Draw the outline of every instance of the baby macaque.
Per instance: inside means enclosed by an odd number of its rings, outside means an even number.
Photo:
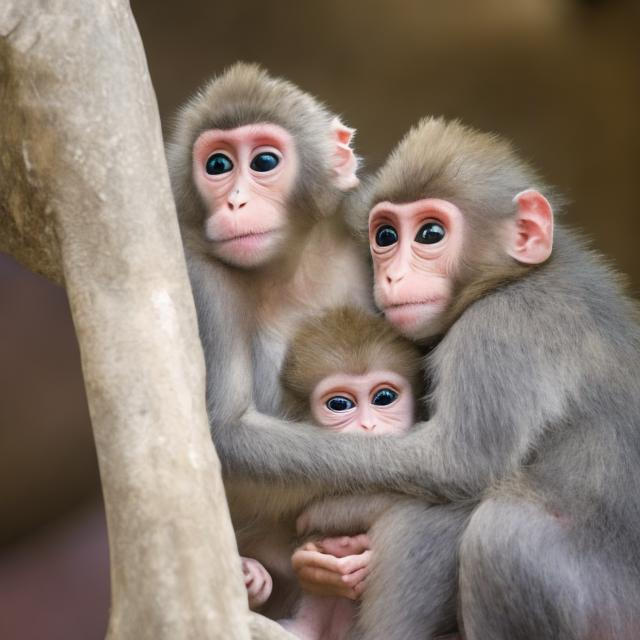
[[[405,433],[414,423],[416,400],[421,388],[420,352],[412,343],[398,334],[383,318],[374,316],[355,308],[341,307],[311,319],[302,325],[292,342],[285,358],[282,375],[284,402],[293,418],[307,420],[336,433],[358,433],[370,435]],[[353,620],[356,605],[347,598],[322,597],[304,593],[297,605],[293,619],[282,621],[283,626],[296,635],[307,640],[337,640],[343,637]],[[271,580],[267,571],[256,559],[244,558],[243,566],[250,602],[265,602],[269,595]],[[399,497],[391,494],[353,497],[360,522],[354,530],[366,531],[373,520]],[[370,551],[365,551],[357,559],[349,578],[354,587],[366,577]],[[309,542],[305,548],[329,551],[324,546]]]
[[[353,307],[340,307],[313,318],[302,325],[291,343],[283,364],[282,377],[284,403],[290,416],[297,420],[311,419],[315,424],[340,432],[371,432],[376,434],[406,431],[413,423],[415,407],[414,397],[421,389],[420,350],[408,340],[400,336],[385,320]]]

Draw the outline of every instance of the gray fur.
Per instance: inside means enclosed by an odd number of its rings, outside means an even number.
[[[640,627],[640,426],[640,334],[636,304],[624,292],[617,274],[575,234],[557,225],[553,255],[545,264],[519,273],[469,298],[425,359],[431,381],[430,420],[403,437],[360,438],[346,434],[338,438],[310,429],[290,428],[281,422],[253,420],[251,416],[243,423],[252,445],[216,438],[229,471],[265,481],[287,478],[298,487],[307,484],[311,495],[322,486],[334,492],[396,490],[463,505],[467,497],[482,503],[472,515],[460,548],[460,615],[468,640],[637,638]],[[397,575],[390,573],[375,587],[387,595],[382,606],[369,608],[373,617],[369,630],[389,619],[403,620],[405,632],[387,638],[421,637],[425,618],[413,619],[415,635],[406,635],[409,613],[400,597],[393,596]],[[414,557],[415,575],[430,576],[430,558],[425,566],[405,543],[394,545],[390,534],[383,555],[403,565]],[[505,210],[515,193],[506,192],[494,181],[494,195]],[[455,535],[442,544],[441,554],[456,552]],[[449,192],[428,191],[420,196],[452,197]],[[419,545],[428,545],[431,538],[421,537]],[[419,588],[433,587],[426,578]],[[423,525],[416,519],[416,535]]]
[[[478,500],[459,548],[461,618],[467,640],[637,639],[640,626],[640,334],[635,303],[626,296],[614,271],[570,232],[558,226],[553,256],[544,265],[499,279],[493,274],[479,296],[468,297],[425,360],[431,382],[430,419],[405,436],[366,438],[348,434],[336,435],[259,413],[254,404],[250,340],[253,303],[245,297],[251,288],[241,277],[205,259],[183,215],[183,233],[194,286],[209,373],[208,394],[213,436],[226,475],[267,491],[270,483],[283,503],[288,499],[282,483],[293,486],[300,502],[323,494],[395,490],[421,496],[423,515],[389,524],[380,562],[394,561],[415,579],[410,607],[404,605],[409,595],[398,587],[398,572],[380,570],[370,589],[385,601],[369,609],[356,633],[370,640],[390,620],[402,620],[402,631],[387,630],[386,640],[424,637],[427,623],[419,608],[429,604],[432,572],[450,586],[460,527]],[[473,136],[481,142],[472,163],[460,164],[460,155],[443,146],[444,157],[458,163],[446,181],[425,182],[419,172],[394,195],[399,202],[427,196],[456,199],[455,183],[468,193],[458,204],[469,216],[476,193],[486,234],[476,236],[485,250],[490,244],[492,212],[507,215],[514,191],[537,185],[524,165],[509,152],[495,151],[493,137]],[[400,151],[409,147],[429,148],[425,130],[439,136],[438,126],[417,130],[394,157],[392,163],[413,162]],[[172,164],[178,205],[195,207],[196,198],[186,196],[184,167]],[[485,183],[469,182],[483,166],[483,149],[495,165]],[[317,291],[331,294],[332,275],[328,274]],[[444,163],[435,174],[442,177],[451,167]],[[451,505],[428,507],[428,502],[452,501]],[[441,533],[450,517],[453,523],[450,534]],[[450,602],[450,587],[444,587],[443,603]],[[463,129],[450,128],[454,140]],[[507,172],[500,182],[499,167]],[[392,517],[391,509],[379,521]]]
[[[238,64],[210,82],[181,110],[167,153],[207,368],[207,403],[212,432],[226,474],[225,487],[241,553],[262,561],[274,578],[275,592],[267,612],[273,616],[287,615],[292,601],[286,598],[292,571],[290,566],[292,518],[308,500],[309,493],[287,485],[285,476],[277,476],[275,486],[251,482],[250,476],[235,473],[236,461],[254,449],[253,440],[257,433],[262,439],[271,421],[283,425],[281,401],[280,372],[286,348],[302,320],[327,308],[348,304],[371,310],[370,272],[366,258],[366,247],[354,239],[342,217],[343,194],[332,182],[332,156],[335,149],[331,124],[334,116],[312,97],[286,81],[273,78],[254,65]],[[192,181],[192,145],[201,132],[209,128],[230,128],[256,122],[279,124],[292,134],[301,161],[295,189],[287,204],[288,225],[294,230],[284,253],[262,268],[245,270],[225,265],[212,256],[203,232],[205,209]]]

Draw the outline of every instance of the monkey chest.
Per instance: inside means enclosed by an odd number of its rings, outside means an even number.
[[[288,343],[288,337],[286,333],[270,328],[256,331],[252,340],[253,386],[253,400],[258,411],[271,415],[279,415],[281,411],[281,401],[282,397],[280,385],[280,374]]]

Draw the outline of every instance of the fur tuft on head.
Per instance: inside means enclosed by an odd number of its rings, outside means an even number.
[[[191,152],[194,142],[203,131],[210,129],[231,129],[252,123],[269,123],[279,125],[293,135],[300,160],[300,174],[296,182],[298,188],[292,197],[299,207],[315,218],[334,212],[342,193],[334,183],[334,171],[331,163],[335,154],[334,116],[324,105],[286,80],[272,77],[256,64],[236,63],[206,84],[181,108],[176,118],[176,124],[167,149],[174,193],[178,202],[195,201],[191,177]],[[199,217],[199,212],[185,211],[186,207],[180,207],[179,214],[183,217]]]
[[[352,307],[338,307],[304,322],[293,338],[284,361],[281,377],[284,393],[285,408],[295,417],[306,418],[310,413],[310,397],[317,384],[328,376],[340,373],[362,375],[374,370],[388,370],[399,374],[408,380],[416,397],[420,395],[423,384],[420,351],[415,345],[395,331],[382,317],[372,315],[360,309]]]
[[[518,157],[511,143],[494,134],[482,132],[464,125],[459,121],[447,121],[443,118],[428,117],[423,119],[406,134],[375,178],[370,193],[370,208],[383,201],[398,203],[416,201],[425,198],[439,198],[452,202],[467,216],[479,219],[504,219],[515,215],[517,209],[513,198],[520,192],[533,188],[545,193],[549,191],[542,183],[537,173]],[[368,220],[362,220],[362,228],[366,226]]]

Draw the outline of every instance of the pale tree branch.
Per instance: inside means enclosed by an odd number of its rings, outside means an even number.
[[[157,107],[140,38],[127,2],[123,0],[3,0],[0,13],[0,248],[66,287],[76,327],[107,512],[111,562],[112,606],[108,638],[115,640],[292,638],[276,624],[248,612],[240,565],[220,475],[219,462],[209,436],[204,397],[204,365],[163,150]]]

